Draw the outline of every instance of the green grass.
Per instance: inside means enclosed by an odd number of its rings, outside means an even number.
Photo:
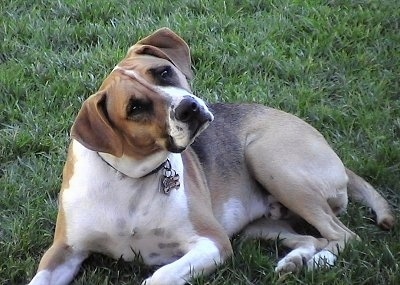
[[[193,82],[194,91],[208,101],[259,102],[298,115],[321,131],[348,166],[369,180],[393,205],[399,219],[400,181],[400,2],[392,0],[372,1],[287,1],[214,1],[210,0],[144,1],[69,0],[65,1],[11,0],[0,3],[0,275],[0,284],[23,284],[33,276],[41,255],[51,243],[55,222],[62,167],[66,155],[69,128],[83,100],[96,91],[105,77],[123,56],[130,45],[160,27],[167,26],[179,33],[190,44],[196,77]],[[390,232],[383,232],[373,225],[371,212],[358,204],[352,204],[342,220],[364,239],[347,247],[333,269],[279,276],[273,273],[274,265],[286,249],[273,242],[233,240],[236,257],[209,277],[199,278],[194,284],[397,284],[400,279],[400,233],[398,228]],[[153,271],[136,262],[126,263],[95,254],[85,263],[74,284],[138,284]]]

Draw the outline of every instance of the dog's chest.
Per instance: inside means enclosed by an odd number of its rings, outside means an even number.
[[[159,178],[157,174],[141,179],[133,179],[123,176],[108,168],[88,170],[81,166],[80,174],[73,177],[70,182],[70,189],[66,189],[63,194],[62,201],[66,217],[68,242],[74,246],[86,248],[92,251],[104,253],[116,258],[122,258],[126,260],[131,260],[140,255],[144,262],[151,265],[165,264],[177,259],[186,252],[194,232],[189,217],[187,200],[183,186],[167,195],[159,191]],[[90,176],[96,174],[96,178]],[[84,176],[82,171],[86,171]]]

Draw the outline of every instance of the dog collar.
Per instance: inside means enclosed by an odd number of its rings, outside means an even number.
[[[150,172],[146,174],[139,178],[144,178],[152,175],[157,173],[162,169],[164,168],[167,162],[168,160],[169,162],[168,158],[166,161],[161,164],[156,168]]]
[[[180,187],[180,177],[178,173],[173,169],[171,163],[169,159],[165,159],[167,160],[161,163],[158,167],[146,174],[137,178],[140,179],[145,178],[158,173],[162,170],[162,175],[160,179],[159,187],[159,191],[163,193],[169,195],[170,191],[174,189],[178,190]],[[109,162],[99,153],[98,154],[102,161],[106,163],[110,167],[116,171],[130,177],[130,176],[118,169],[113,165]]]

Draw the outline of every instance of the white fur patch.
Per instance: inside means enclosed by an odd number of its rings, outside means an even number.
[[[189,241],[189,237],[196,236],[189,218],[187,199],[184,187],[183,165],[180,154],[170,154],[169,157],[172,167],[180,177],[180,189],[171,191],[169,195],[159,192],[161,173],[153,174],[141,179],[123,177],[107,164],[94,152],[84,147],[74,140],[73,149],[76,158],[73,176],[69,182],[69,188],[63,191],[62,201],[67,223],[68,243],[75,248],[81,248],[110,255],[115,258],[122,258],[126,260],[133,260],[139,253],[145,262],[151,265],[171,262],[187,251]]]
[[[245,217],[246,210],[241,200],[237,199],[231,198],[223,204],[223,210],[222,212],[223,214],[220,222],[225,229],[227,233],[234,233],[241,229],[243,225],[247,223],[247,220],[244,219]]]
[[[223,226],[225,230],[230,236],[238,232],[244,228],[247,224],[253,221],[258,218],[262,217],[268,210],[268,205],[265,200],[261,197],[256,197],[258,196],[254,193],[246,199],[231,198],[225,202],[222,206],[222,216],[220,220],[221,225]]]
[[[48,285],[52,284],[51,281],[51,272],[48,270],[42,270],[38,272],[37,272],[33,279],[32,279],[28,285]]]
[[[70,283],[70,282],[76,274],[82,262],[86,257],[86,255],[76,254],[78,255],[73,256],[69,258],[62,264],[56,267],[53,271],[47,270],[42,270],[36,274],[29,284],[30,285],[65,285]]]

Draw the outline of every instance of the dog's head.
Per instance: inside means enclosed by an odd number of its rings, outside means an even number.
[[[117,157],[124,155],[137,159],[142,159],[159,151],[176,152],[182,152],[214,118],[203,101],[192,94],[188,80],[192,77],[189,47],[180,37],[167,28],[163,28],[138,42],[130,48],[126,56],[115,68],[105,80],[97,93],[89,97],[84,103],[72,127],[71,136],[88,148],[95,151],[110,154]]]

